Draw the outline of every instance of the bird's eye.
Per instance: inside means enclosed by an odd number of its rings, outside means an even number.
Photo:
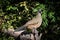
[[[38,12],[42,14],[42,11],[44,10],[39,9]]]

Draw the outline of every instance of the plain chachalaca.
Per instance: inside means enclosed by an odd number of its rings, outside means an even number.
[[[25,22],[27,23],[22,26],[16,29],[15,32],[18,31],[26,29],[24,28],[32,29],[30,30],[36,29],[41,26],[42,22],[42,16],[41,18],[42,10],[40,8],[37,13],[36,17],[33,17],[32,20],[27,21],[29,22]]]

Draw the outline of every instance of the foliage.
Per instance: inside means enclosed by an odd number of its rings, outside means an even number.
[[[41,27],[37,29],[39,30],[39,32],[45,33],[44,34],[47,34],[43,36],[42,38],[46,38],[41,40],[47,40],[48,39],[48,36],[49,36],[49,38],[51,38],[51,39],[55,40],[53,37],[55,37],[53,36],[52,38],[50,37],[50,35],[52,36],[52,34],[49,35],[48,34],[50,32],[51,33],[50,31],[52,31],[52,33],[54,33],[55,34],[58,35],[59,33],[60,32],[59,29],[60,27],[58,27],[59,26],[59,24],[57,24],[58,23],[57,21],[59,21],[60,19],[59,16],[57,18],[56,11],[55,11],[54,6],[53,6],[54,4],[49,3],[49,1],[47,0],[45,2],[49,4],[45,4],[41,1],[42,3],[39,2],[39,1],[32,2],[32,1],[20,1],[18,0],[17,2],[16,0],[5,0],[3,1],[3,0],[0,0],[0,20],[3,20],[3,22],[1,21],[0,23],[2,22],[2,24],[0,24],[1,26],[0,28],[4,29],[3,28],[9,29],[8,28],[16,28],[21,26],[24,25],[27,21],[31,20],[33,17],[36,16],[36,13],[39,9],[44,10],[42,11],[42,19],[43,19],[43,21]],[[8,39],[6,39],[6,37],[3,35],[0,36],[0,40],[2,40],[3,39],[3,40],[8,40],[9,39],[10,40],[10,37]],[[11,39],[11,40],[14,40],[14,39]],[[46,35],[48,35],[48,36],[46,36]],[[46,36],[46,37],[44,37],[44,36]],[[2,36],[4,36],[2,37]],[[58,9],[57,9],[58,10]],[[57,22],[57,23],[56,22]],[[47,37],[47,38],[46,37]],[[4,39],[3,39],[4,38]]]

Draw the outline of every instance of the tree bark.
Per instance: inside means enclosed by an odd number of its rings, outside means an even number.
[[[12,35],[15,39],[16,40],[41,40],[42,34],[41,32],[39,36],[38,37],[38,33],[37,31],[35,35],[32,33],[20,35],[24,32],[26,31],[24,30],[16,32],[15,31],[14,29],[3,29],[2,32],[3,32],[10,35],[11,37]]]
[[[17,37],[23,32],[26,30],[19,31],[17,32],[13,32],[16,30],[12,29],[3,29],[2,32],[10,35],[10,36]]]

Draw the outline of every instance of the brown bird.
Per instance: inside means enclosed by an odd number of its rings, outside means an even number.
[[[16,31],[24,30],[25,28],[32,29],[30,30],[35,29],[36,29],[41,26],[42,22],[42,17],[41,16],[42,10],[40,8],[37,13],[36,17],[35,17],[31,20],[27,22],[27,23],[20,27],[15,30]]]

